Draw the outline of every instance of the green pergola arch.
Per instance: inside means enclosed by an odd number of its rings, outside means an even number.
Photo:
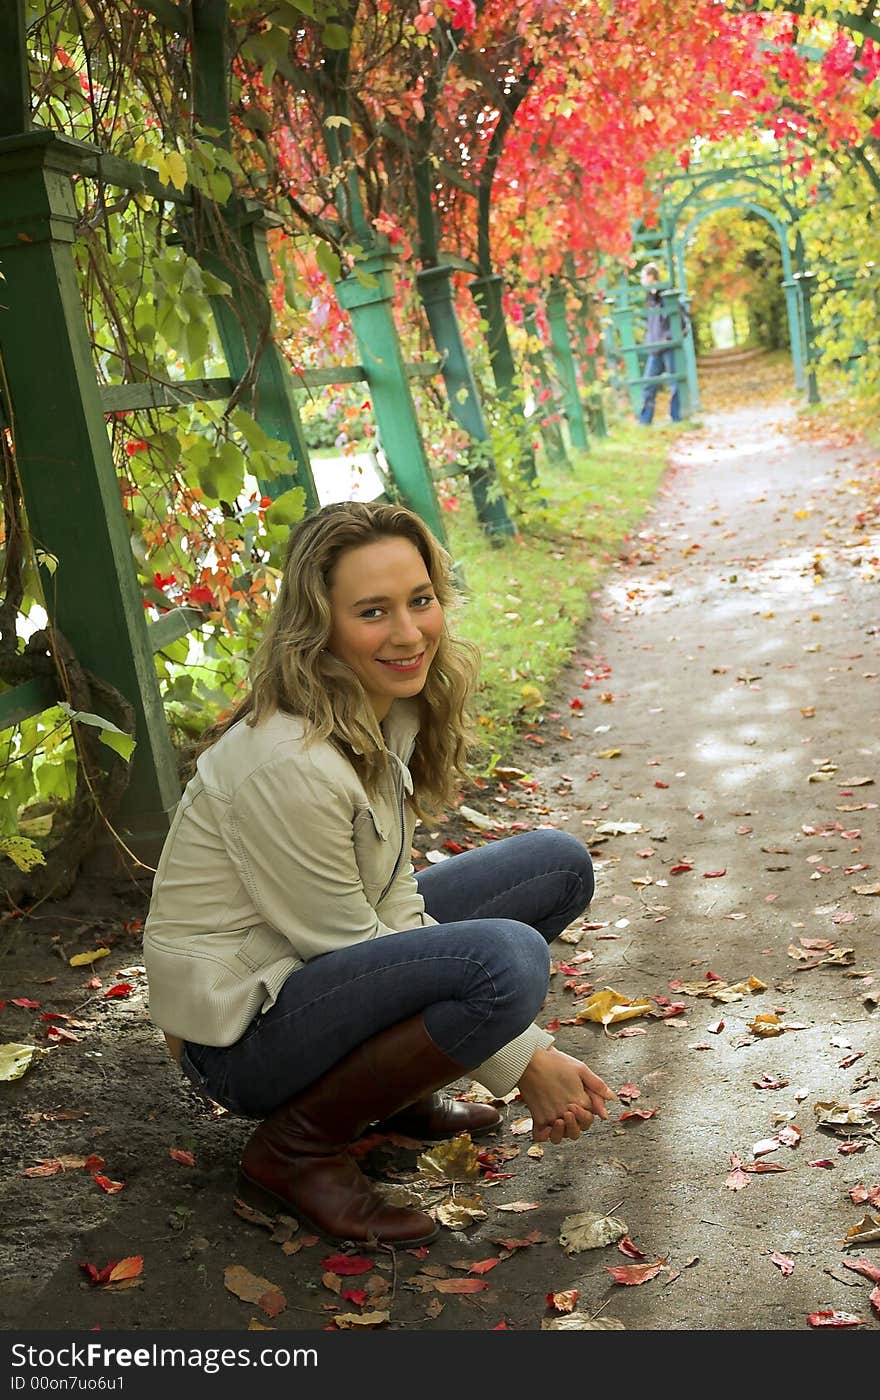
[[[818,400],[815,374],[811,367],[812,325],[810,307],[810,278],[805,269],[803,242],[799,227],[800,209],[786,192],[783,170],[778,158],[741,165],[721,166],[674,178],[672,183],[687,182],[687,192],[675,202],[667,191],[663,204],[662,226],[670,273],[677,281],[682,294],[686,293],[684,260],[685,250],[694,230],[701,221],[728,207],[753,213],[769,222],[779,240],[784,270],[784,286],[795,384],[799,390],[807,389],[810,402]],[[692,406],[699,407],[696,355],[692,337],[687,337],[683,348]],[[733,183],[751,188],[710,198],[710,191]],[[682,229],[682,220],[691,213]]]
[[[759,216],[769,223],[779,240],[784,276],[782,285],[784,289],[795,384],[797,389],[804,390],[807,386],[808,343],[802,280],[802,266],[796,279],[786,227],[772,211],[756,201],[736,195],[729,195],[706,203],[694,213],[682,230],[675,229],[671,249],[678,285],[686,296],[685,254],[689,242],[699,224],[721,211],[732,208]],[[695,347],[692,336],[685,340],[684,351],[693,407],[699,407],[699,396]],[[796,255],[800,254],[798,261],[803,264],[799,230],[796,235]]]

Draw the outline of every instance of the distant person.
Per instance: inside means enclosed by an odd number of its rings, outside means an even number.
[[[640,277],[641,284],[646,290],[647,319],[645,341],[652,344],[671,340],[670,313],[664,309],[660,283],[661,279],[660,270],[656,263],[650,262],[643,267]],[[647,379],[666,373],[672,375],[675,371],[675,357],[673,347],[653,349],[648,353],[644,373]],[[653,421],[658,384],[648,382],[644,387],[642,404],[638,421],[643,425],[650,425]],[[669,409],[671,421],[677,422],[681,419],[680,396],[678,381],[672,381],[672,385]]]
[[[454,797],[467,749],[466,711],[476,682],[476,651],[449,631],[448,613],[455,601],[450,558],[416,514],[394,504],[343,502],[326,506],[293,529],[277,601],[252,668],[250,693],[204,745],[171,827],[157,871],[144,940],[151,1014],[191,1082],[230,1111],[258,1121],[240,1158],[239,1194],[253,1205],[294,1214],[308,1230],[362,1244],[416,1245],[434,1238],[439,1228],[427,1212],[388,1202],[347,1150],[370,1126],[433,1140],[494,1129],[502,1120],[493,1105],[452,1100],[437,1091],[472,1074],[498,1098],[519,1087],[538,1143],[577,1139],[615,1095],[582,1061],[555,1048],[552,1035],[533,1023],[548,991],[549,944],[584,911],[593,893],[592,861],[582,841],[560,830],[538,829],[489,843],[414,873],[410,858],[414,825]]]

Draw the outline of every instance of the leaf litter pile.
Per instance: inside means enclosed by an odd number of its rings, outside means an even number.
[[[135,1308],[149,1295],[157,1255],[188,1234],[183,1258],[237,1309],[238,1326],[260,1329],[312,1326],[346,1330],[428,1326],[593,1330],[675,1325],[675,1297],[717,1295],[717,1234],[738,1244],[765,1296],[783,1300],[810,1273],[810,1302],[786,1313],[786,1327],[872,1328],[880,1325],[880,1090],[877,1067],[878,975],[868,931],[879,907],[880,885],[860,823],[876,822],[875,777],[865,750],[798,752],[802,801],[781,832],[762,833],[758,801],[716,809],[687,791],[683,759],[658,739],[630,755],[624,728],[632,712],[609,659],[593,654],[575,666],[574,694],[556,710],[530,695],[528,743],[541,755],[534,766],[495,765],[442,827],[417,831],[416,868],[540,824],[582,830],[599,875],[595,904],[554,944],[550,999],[541,1019],[563,1048],[587,1060],[618,1092],[608,1118],[575,1144],[534,1145],[526,1105],[509,1095],[502,1129],[486,1138],[429,1145],[393,1135],[368,1134],[355,1150],[391,1199],[428,1209],[442,1229],[432,1245],[395,1252],[334,1245],[304,1231],[293,1216],[263,1214],[234,1199],[230,1189],[237,1138],[219,1110],[201,1109],[215,1147],[224,1134],[227,1172],[212,1187],[215,1215],[226,1212],[224,1259],[198,1211],[210,1194],[179,1195],[206,1164],[188,1118],[178,1111],[149,1167],[165,1201],[176,1201],[165,1233],[129,1237],[125,1224],[132,1186],[111,1147],[88,1140],[78,1106],[22,1110],[22,1122],[42,1134],[40,1152],[22,1157],[16,1175],[34,1211],[52,1194],[93,1192],[127,1246],[73,1257],[62,1268],[96,1307]],[[71,995],[55,999],[51,976],[14,988],[0,1002],[0,1084],[23,1090],[66,1056],[69,1064],[146,1014],[144,967],[112,954],[123,940],[107,929],[75,951],[62,945]],[[660,534],[645,529],[632,540],[621,609],[632,618],[650,610],[676,572]],[[746,701],[772,688],[772,667],[708,657],[709,684]],[[682,1142],[689,1146],[697,1178],[672,1202],[658,1200],[652,1162]],[[800,1189],[825,1195],[828,1225],[809,1240],[819,1264],[809,1261],[786,1212]],[[820,696],[810,690],[791,713],[808,741],[823,712]],[[827,542],[820,568],[810,555],[803,576],[817,598],[830,568]],[[762,561],[749,560],[730,587],[757,590]],[[756,917],[755,901],[763,903],[762,936],[745,956],[742,936]],[[677,935],[692,922],[704,930],[689,962]],[[742,850],[755,877],[745,890],[736,872]],[[817,986],[834,1012],[816,1016]],[[722,1112],[733,1081],[739,1110]],[[472,1083],[464,1096],[489,1101],[488,1092]],[[787,888],[799,891],[778,916]],[[697,541],[678,551],[685,564]],[[712,1091],[714,1064],[724,1067]]]

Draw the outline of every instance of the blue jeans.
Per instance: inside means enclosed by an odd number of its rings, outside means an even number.
[[[650,352],[646,362],[644,374],[648,378],[665,373],[671,374],[675,372],[674,350],[666,350]],[[659,385],[649,384],[644,386],[642,406],[639,415],[639,422],[645,426],[653,422],[655,402]],[[675,381],[672,386],[669,410],[671,421],[676,422],[681,420],[679,383]]]
[[[220,1048],[186,1042],[180,1066],[195,1085],[232,1112],[260,1119],[305,1088],[361,1043],[393,1024],[422,1012],[432,1041],[465,1070],[474,1068],[512,1040],[532,1022],[548,991],[549,943],[586,909],[593,894],[594,878],[589,853],[577,838],[556,830],[543,829],[509,837],[432,865],[416,876],[427,910],[439,923],[366,941],[314,958],[288,976],[273,1007],[256,1017],[236,1044]]]

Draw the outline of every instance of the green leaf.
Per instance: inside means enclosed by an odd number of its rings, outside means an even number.
[[[332,283],[340,278],[341,266],[339,257],[327,243],[321,242],[317,244],[315,255],[319,267],[324,274]]]
[[[9,858],[22,872],[27,873],[37,866],[46,864],[43,852],[27,837],[13,835],[0,838],[0,855]]]
[[[323,42],[327,48],[338,50],[344,50],[350,47],[350,32],[341,25],[332,22],[326,24],[322,31]]]
[[[117,730],[103,729],[99,735],[100,741],[120,755],[127,763],[130,759],[132,753],[137,743],[132,737]]]
[[[294,487],[285,492],[274,500],[271,506],[267,508],[265,515],[266,522],[272,526],[291,525],[302,519],[305,511],[305,491],[299,487]]]
[[[74,710],[67,702],[59,702],[58,708],[66,714],[71,722],[81,723],[101,730],[99,738],[123,757],[127,761],[136,745],[136,741],[110,721],[92,713]]]

